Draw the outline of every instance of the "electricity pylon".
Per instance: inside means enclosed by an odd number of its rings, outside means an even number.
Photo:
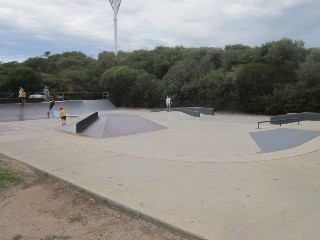
[[[114,14],[114,38],[115,50],[115,54],[116,56],[118,52],[117,39],[117,14],[119,10],[121,2],[121,0],[109,0],[110,3],[112,7]]]

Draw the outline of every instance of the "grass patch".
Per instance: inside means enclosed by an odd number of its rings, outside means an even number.
[[[46,236],[45,240],[63,240],[70,239],[70,237],[66,236],[60,236],[52,235],[48,235],[50,236]]]
[[[69,222],[69,223],[82,222],[80,221],[84,218],[80,215],[82,214],[75,214],[77,215],[73,215],[68,218]]]
[[[15,235],[12,239],[13,240],[21,240],[22,239],[22,235],[18,234],[19,235]]]
[[[5,188],[16,184],[21,182],[23,179],[21,175],[16,171],[10,167],[7,163],[0,159],[0,191],[1,191]]]

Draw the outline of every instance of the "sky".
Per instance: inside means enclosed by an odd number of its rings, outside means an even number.
[[[134,0],[122,0],[117,16],[118,35],[118,50],[128,52],[141,49],[152,50],[157,46],[212,47],[224,48],[228,44],[241,44],[251,46],[260,46],[271,41],[277,41],[283,38],[290,38],[294,40],[304,40],[306,48],[320,47],[320,0]],[[79,51],[95,59],[101,51],[115,51],[114,38],[114,14],[109,0],[0,0],[0,62],[16,61],[21,62],[31,57],[42,57],[45,51],[55,54],[71,51]]]

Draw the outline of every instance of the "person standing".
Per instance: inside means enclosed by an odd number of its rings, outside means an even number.
[[[22,87],[20,87],[19,92],[19,96],[17,97],[21,98],[21,102],[22,104],[26,103],[26,93]]]
[[[49,110],[47,114],[48,114],[48,118],[50,118],[50,112],[51,112],[54,105],[55,105],[55,101],[52,97],[51,101],[50,99]]]
[[[66,119],[67,115],[65,109],[64,111],[63,107],[60,107],[60,110],[59,110],[62,123],[62,125],[66,125]]]
[[[44,99],[47,103],[49,100],[49,90],[46,85],[43,91],[44,97]]]
[[[168,96],[167,95],[166,102],[166,110],[167,112],[171,112],[171,107],[172,101],[170,97]]]

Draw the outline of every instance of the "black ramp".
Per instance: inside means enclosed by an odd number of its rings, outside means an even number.
[[[305,130],[293,129],[282,128],[280,129],[275,129],[266,131],[254,132],[249,133],[250,135],[261,149],[261,153],[265,153],[269,152],[280,151],[296,147],[301,145],[319,136],[320,136],[320,131]]]

